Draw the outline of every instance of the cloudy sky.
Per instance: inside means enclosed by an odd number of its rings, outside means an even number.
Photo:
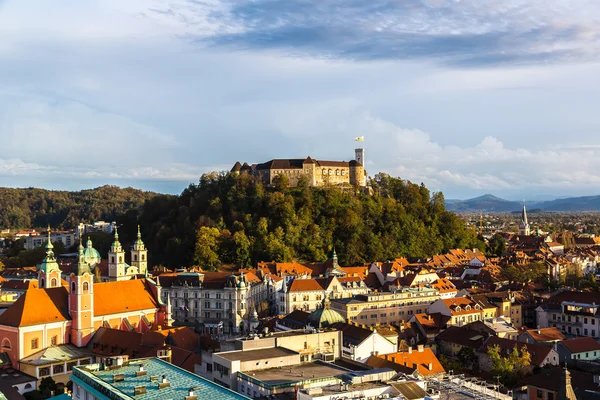
[[[594,0],[166,0],[0,0],[0,186],[37,186],[55,189],[82,189],[108,183],[176,194],[205,171],[229,169],[236,161],[259,162],[274,158],[352,159],[356,136],[364,135],[368,173],[383,171],[443,191],[447,198],[466,198],[489,192],[508,199],[534,199],[600,193],[600,1]]]

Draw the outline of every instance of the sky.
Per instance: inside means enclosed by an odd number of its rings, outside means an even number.
[[[205,172],[229,170],[236,161],[262,162],[275,158],[353,159],[356,136],[365,136],[366,169],[371,177],[380,171],[425,185],[449,198],[469,198],[489,192],[506,199],[538,199],[600,194],[600,3],[596,0],[183,0],[62,0],[0,0],[0,186],[78,190],[111,184],[177,194]]]

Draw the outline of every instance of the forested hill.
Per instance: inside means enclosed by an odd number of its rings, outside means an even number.
[[[140,208],[145,201],[153,197],[156,193],[142,191],[137,189],[129,188],[122,189],[118,187],[106,185],[95,189],[72,192],[66,191],[55,191],[33,188],[20,189],[8,188],[0,188],[0,228],[20,228],[43,227],[49,224],[54,228],[73,228],[80,222],[92,222],[98,220],[112,221],[129,210]]]
[[[374,195],[343,191],[333,188],[318,189],[305,186],[293,188],[267,188],[250,176],[212,173],[203,175],[198,184],[189,186],[180,196],[154,196],[145,203],[140,212],[131,211],[118,220],[123,232],[133,232],[138,221],[142,224],[142,235],[149,250],[152,265],[161,264],[170,268],[193,265],[198,265],[204,268],[216,268],[222,263],[235,263],[239,265],[253,265],[257,261],[325,260],[331,247],[335,246],[341,264],[347,265],[359,262],[392,259],[399,256],[424,257],[452,248],[481,247],[475,233],[455,214],[446,210],[442,193],[431,194],[426,187],[381,174],[373,180]]]

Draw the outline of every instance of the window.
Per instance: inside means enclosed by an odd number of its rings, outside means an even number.
[[[72,371],[73,367],[76,366],[77,366],[77,361],[73,361],[75,362],[68,362],[66,366],[67,367],[67,371]]]
[[[71,290],[73,293],[76,292],[76,286],[75,282],[72,282],[71,285]]]
[[[204,315],[205,318],[210,318],[210,312],[205,312]]]
[[[142,254],[141,259],[141,261],[145,261],[145,256],[146,255]]]
[[[31,348],[33,349],[37,349],[39,346],[39,339],[37,338],[31,340]]]
[[[137,256],[138,255],[134,254],[134,261],[137,261]]]
[[[111,256],[111,263],[114,264],[115,262],[115,257],[113,256]]]
[[[84,292],[87,292],[89,289],[89,284],[86,280],[84,283],[83,281],[83,285],[82,287]]]
[[[54,365],[52,369],[54,375],[55,374],[60,374],[64,373],[64,365],[60,364],[61,365]]]
[[[42,377],[49,376],[50,374],[50,368],[48,367],[44,367],[39,369],[39,376]]]
[[[4,338],[2,341],[2,345],[1,346],[3,350],[11,350],[11,343],[9,339],[8,338]]]
[[[219,293],[217,293],[216,296],[217,299],[221,299],[221,294]]]
[[[588,318],[584,318],[584,323],[587,324],[588,322]]]
[[[51,281],[51,287],[57,287],[57,280],[56,278],[52,278]]]
[[[204,306],[204,308],[210,308],[211,306],[209,301],[205,301]]]
[[[57,336],[55,335],[56,336],[52,336],[51,339],[51,345],[55,346],[56,344],[57,346]]]
[[[209,292],[205,292],[204,297],[207,299],[211,298],[210,297],[210,293]]]
[[[216,308],[218,309],[222,309],[222,303],[220,302],[216,302]]]

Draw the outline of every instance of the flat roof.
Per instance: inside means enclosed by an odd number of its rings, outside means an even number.
[[[194,388],[194,393],[198,399],[223,400],[244,400],[248,398],[158,358],[137,359],[125,364],[121,368],[99,370],[100,364],[94,364],[82,367],[75,367],[73,371],[72,380],[86,389],[91,388],[92,395],[96,396],[111,389],[120,399],[152,400],[165,399],[184,399],[188,394],[189,389]],[[161,389],[157,386],[164,374],[170,386]],[[146,392],[136,395],[134,392],[136,387],[145,387]],[[141,365],[148,372],[144,375],[136,376]],[[123,380],[114,382],[114,375],[123,375]],[[158,379],[153,381],[153,376]]]
[[[284,348],[280,347],[273,347],[269,348],[250,350],[243,350],[227,352],[215,353],[213,354],[231,361],[248,361],[266,359],[270,358],[281,357],[300,354],[298,352]]]
[[[310,363],[305,363],[289,366],[257,370],[245,373],[246,375],[270,385],[274,385],[289,384],[312,379],[334,377],[340,376],[353,371],[345,369],[334,364],[318,362],[312,362]]]

